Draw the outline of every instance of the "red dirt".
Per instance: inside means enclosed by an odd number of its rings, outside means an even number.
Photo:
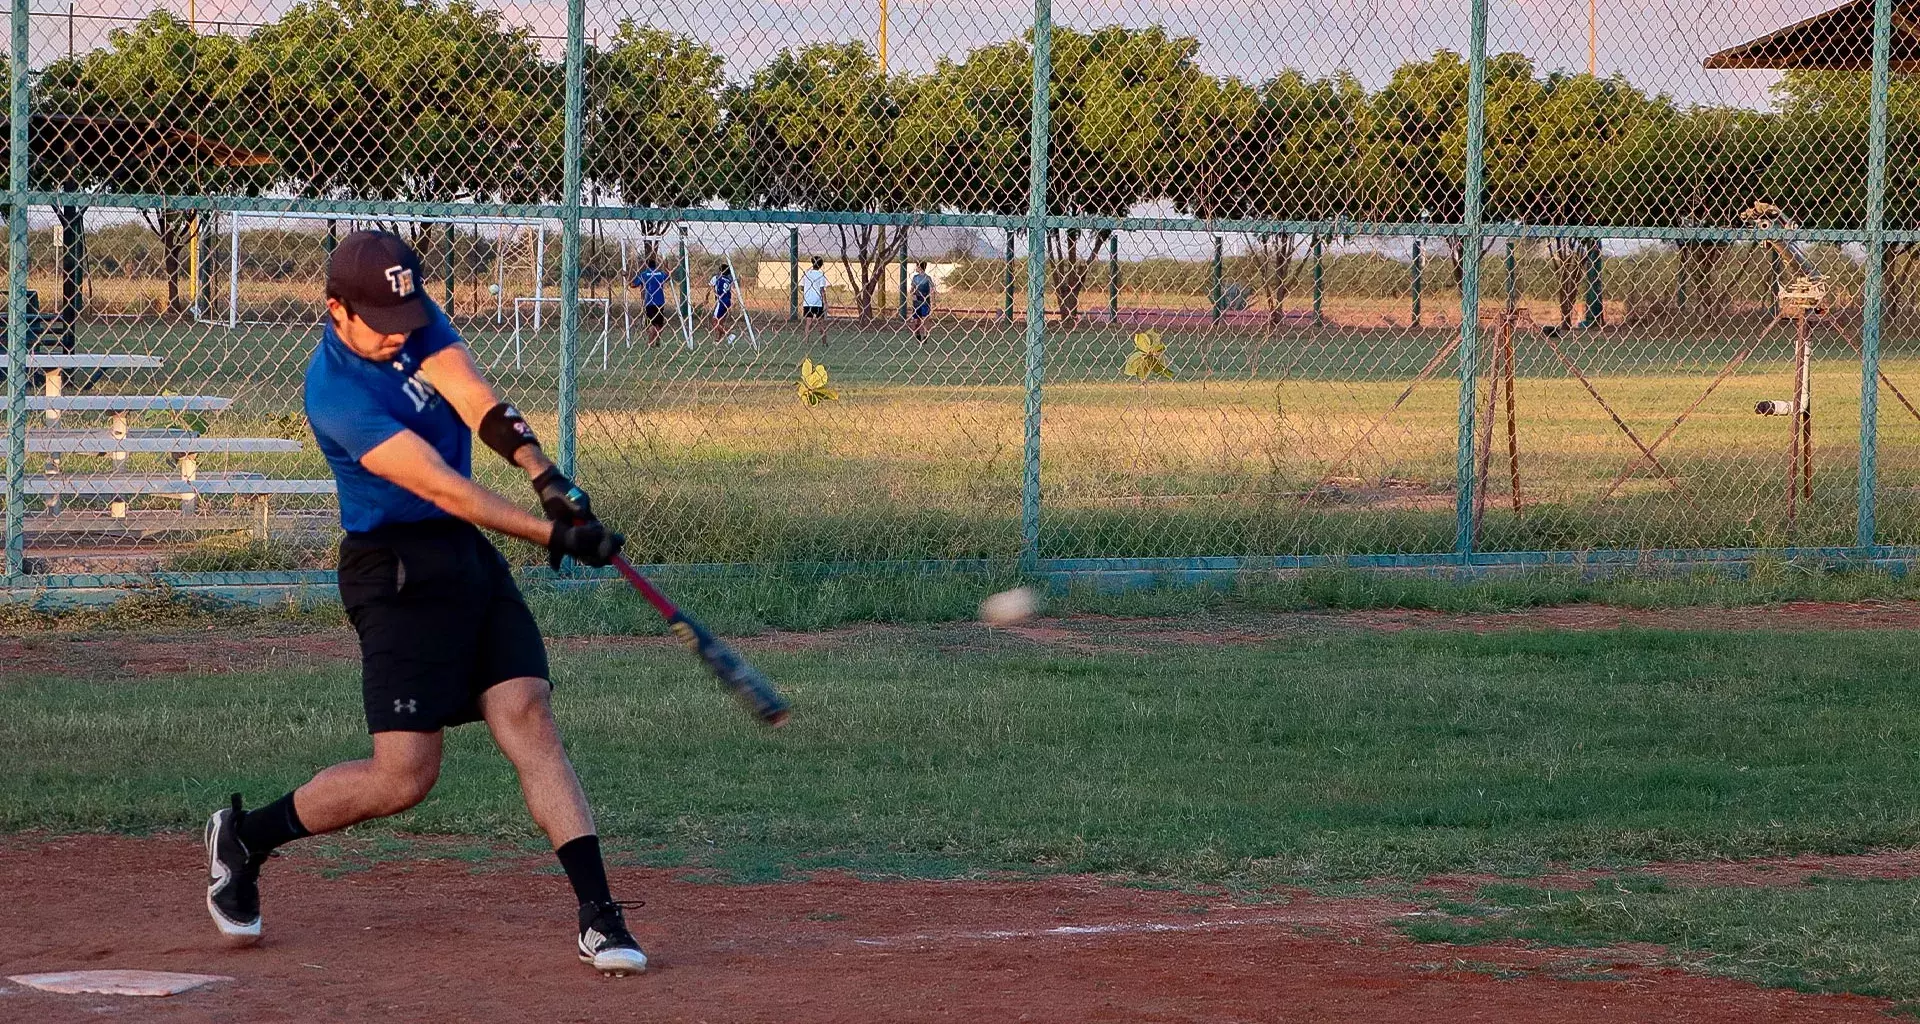
[[[332,880],[322,876],[323,860],[296,854],[272,865],[266,880],[268,938],[260,948],[236,951],[220,947],[200,905],[203,865],[195,836],[13,838],[0,851],[0,976],[53,969],[134,968],[228,974],[237,981],[161,1000],[42,994],[0,981],[0,1020],[58,1023],[114,1015],[157,1022],[568,1021],[1111,1021],[1626,1022],[1881,1021],[1885,1001],[1770,990],[1659,966],[1658,950],[1549,950],[1510,946],[1468,948],[1414,944],[1388,926],[1413,907],[1384,899],[1297,896],[1287,903],[1245,906],[1187,893],[1126,888],[1084,876],[1032,881],[866,882],[835,876],[771,885],[725,886],[678,880],[670,870],[614,869],[615,891],[648,899],[632,918],[657,967],[642,977],[602,980],[573,958],[566,884],[530,859],[472,867],[444,860],[386,863]]]

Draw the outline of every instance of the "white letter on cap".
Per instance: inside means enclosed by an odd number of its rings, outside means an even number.
[[[404,266],[396,265],[386,269],[385,274],[394,293],[403,297],[412,295],[416,288],[412,271]]]

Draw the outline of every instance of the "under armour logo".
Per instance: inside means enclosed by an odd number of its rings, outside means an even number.
[[[414,294],[416,287],[414,273],[410,268],[400,265],[396,265],[386,269],[384,273],[393,292],[397,295],[404,297]]]
[[[417,700],[413,699],[401,700],[396,699],[393,702],[395,713],[417,713]]]

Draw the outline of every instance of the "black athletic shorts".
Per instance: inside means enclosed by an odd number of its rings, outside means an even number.
[[[667,323],[665,305],[645,305],[645,321],[648,326],[655,328],[664,328]]]
[[[457,519],[439,518],[346,535],[340,544],[339,587],[346,611],[359,636],[362,654],[363,696],[369,732],[402,731],[428,732],[480,720],[479,695],[497,683],[520,677],[549,678],[549,666],[541,634],[509,571],[506,561],[476,527]]]
[[[803,309],[803,318],[824,318],[825,314],[825,310],[823,306],[805,306]]]

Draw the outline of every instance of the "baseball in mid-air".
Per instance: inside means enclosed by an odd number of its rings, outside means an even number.
[[[499,295],[501,290],[499,285],[497,283],[488,285],[489,293],[493,295]]]
[[[979,619],[990,625],[1002,626],[1016,624],[1032,617],[1037,612],[1038,600],[1035,591],[1031,588],[1023,586],[993,594],[982,601],[979,607]]]

